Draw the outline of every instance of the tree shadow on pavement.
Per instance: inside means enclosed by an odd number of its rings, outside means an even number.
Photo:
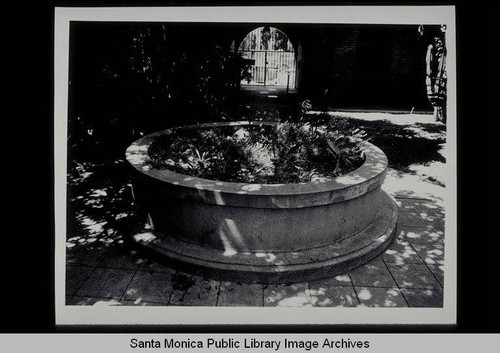
[[[336,116],[324,115],[320,115],[312,118],[316,120],[322,120],[326,122],[330,119],[342,119],[346,128],[361,129],[365,131],[367,136],[368,141],[380,148],[387,155],[389,167],[401,172],[414,174],[414,171],[409,167],[416,164],[421,165],[425,165],[435,162],[446,163],[446,158],[440,153],[446,140],[446,126],[441,124],[424,124],[420,123],[408,124],[396,124],[386,120],[375,120],[371,121],[359,119]]]

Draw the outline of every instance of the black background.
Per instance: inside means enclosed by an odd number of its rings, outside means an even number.
[[[2,230],[0,235],[1,267],[0,283],[1,333],[111,332],[313,332],[317,333],[368,332],[500,333],[499,290],[499,190],[498,101],[500,96],[498,86],[499,2],[466,3],[446,2],[377,2],[384,5],[456,5],[457,24],[458,104],[458,288],[458,324],[450,326],[406,325],[326,326],[243,326],[219,327],[215,326],[171,327],[126,326],[56,327],[54,313],[54,225],[53,96],[53,27],[55,6],[143,6],[143,3],[118,1],[70,2],[16,2],[2,3],[2,115],[1,120],[2,142]],[[148,2],[148,5],[228,5],[228,2],[169,2]],[[330,2],[302,2],[303,5],[374,5],[370,2]],[[302,3],[286,2],[265,2],[266,5],[298,5]],[[238,5],[264,5],[257,2],[232,2]]]

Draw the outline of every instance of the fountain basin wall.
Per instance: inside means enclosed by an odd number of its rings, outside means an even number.
[[[253,254],[280,253],[285,257],[331,246],[335,247],[338,254],[349,254],[358,250],[352,242],[359,236],[367,233],[382,215],[390,211],[389,223],[381,231],[390,238],[394,232],[396,221],[395,207],[381,188],[387,170],[387,159],[384,153],[374,145],[367,143],[364,147],[366,159],[363,165],[351,173],[332,179],[314,182],[293,184],[252,184],[225,182],[196,178],[166,170],[158,170],[153,167],[147,151],[158,132],[144,137],[133,143],[126,151],[127,159],[137,172],[133,185],[134,197],[139,209],[154,230],[154,241],[175,242],[185,244],[175,251],[185,252],[188,247],[194,247],[214,252],[213,256],[233,257],[238,254]],[[248,122],[193,125],[185,128],[207,128],[215,126],[240,125],[252,125]],[[342,244],[350,244],[351,249],[342,249]],[[180,257],[193,257],[192,254],[184,253]],[[371,243],[362,242],[364,248]],[[378,246],[378,253],[383,248]],[[248,263],[248,258],[242,262]]]

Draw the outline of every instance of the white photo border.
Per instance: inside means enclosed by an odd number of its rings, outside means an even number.
[[[269,325],[394,324],[403,325],[425,324],[440,325],[456,324],[457,298],[457,175],[456,138],[457,134],[456,89],[456,47],[455,6],[267,6],[263,7],[129,7],[55,8],[54,83],[54,130],[55,264],[55,311],[56,325],[244,325],[252,324]],[[447,24],[447,63],[448,83],[446,147],[444,152],[446,159],[446,197],[445,201],[446,219],[444,298],[442,308],[261,308],[182,307],[70,306],[65,304],[66,248],[66,227],[67,143],[69,55],[70,21],[137,22],[192,22],[209,23],[218,22],[332,24]]]

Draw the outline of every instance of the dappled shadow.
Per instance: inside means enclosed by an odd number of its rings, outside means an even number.
[[[401,265],[388,263],[387,265],[399,288],[412,289],[442,289],[442,286],[425,264],[405,264]]]
[[[353,289],[349,287],[335,287],[323,288],[323,287],[316,290],[312,288],[309,292],[314,306],[319,307],[354,307],[358,305],[358,301],[355,293]]]
[[[131,173],[132,169],[122,159],[105,164],[93,163],[76,164],[71,162],[68,175],[67,224],[67,248],[68,260],[85,258],[90,265],[103,260],[109,252],[130,256],[124,235],[136,227],[133,198],[130,187],[132,182]],[[444,141],[444,126],[425,124],[415,124],[411,126],[394,125],[388,122],[373,122],[357,121],[368,133],[370,126],[374,134],[371,141],[387,154],[390,163],[395,158],[391,154],[401,154],[393,165],[401,178],[407,173],[413,173],[411,165],[433,161],[444,163],[445,159],[439,152]],[[273,305],[286,306],[358,306],[357,297],[350,292],[339,289],[329,296],[327,286],[317,288],[301,288],[293,293],[277,291],[272,297]],[[407,242],[397,243],[390,248],[387,255],[393,258],[393,265],[388,267],[401,288],[442,288],[422,267],[416,272],[413,267],[395,266],[411,263],[415,254]],[[377,293],[368,287],[357,295],[366,300],[365,305],[374,306],[400,306],[400,295],[395,295],[386,288],[386,299],[369,304],[370,300],[381,297],[383,292]],[[443,215],[443,209],[433,204],[420,204],[414,203],[414,207],[428,223],[438,222]],[[441,265],[443,253],[439,248],[416,247],[417,253],[429,264]],[[173,277],[172,284],[178,292],[186,293],[197,288],[189,278]],[[223,230],[225,235],[230,237],[232,243],[240,243],[238,230],[235,223],[228,222]],[[259,184],[239,184],[239,193],[257,194],[262,191],[263,186]],[[274,253],[254,253],[254,256],[269,264],[276,264],[279,259]],[[215,191],[220,191],[224,185],[220,182],[208,181]],[[338,180],[343,186],[350,183],[346,178]],[[380,171],[384,165],[373,165],[374,170]],[[378,279],[369,285],[383,286]],[[261,298],[256,291],[251,300],[257,302],[256,298]],[[316,185],[323,185],[327,180],[317,180]],[[363,177],[356,175],[350,177],[362,181]],[[206,186],[199,181],[197,188],[201,189]],[[275,188],[267,184],[264,188]],[[410,192],[415,185],[409,185]],[[275,206],[282,205],[277,200]],[[375,279],[375,274],[368,274]],[[408,158],[405,153],[412,154]],[[136,261],[132,265],[140,265]],[[142,293],[134,291],[134,295]],[[408,236],[411,244],[413,239]],[[185,177],[188,181],[193,178]]]
[[[354,286],[371,287],[394,287],[395,283],[388,269],[380,259],[375,259],[353,270],[349,274]]]
[[[353,128],[358,128],[364,130],[367,134],[369,141],[384,151],[388,158],[389,162],[389,167],[402,172],[412,173],[410,166],[413,164],[427,164],[433,162],[446,162],[445,158],[440,152],[446,140],[446,126],[441,124],[426,124],[422,123],[406,124],[396,124],[386,120],[373,120],[373,121],[351,118],[342,117],[346,122],[346,126]],[[327,121],[333,116],[326,114],[317,114],[309,117],[317,124],[317,121]]]
[[[355,291],[352,286],[339,286],[315,285],[309,288],[307,284],[294,284],[290,285],[280,285],[270,286],[265,289],[265,306],[290,307],[354,307],[358,306],[379,307],[408,307],[401,293],[398,288],[357,287]]]
[[[313,299],[314,306],[321,307],[338,307],[336,306],[351,307],[358,306],[359,302],[355,291],[351,281],[349,275],[340,275],[336,277],[309,282],[309,292],[310,296],[318,300]]]
[[[383,258],[386,262],[399,264],[412,263],[420,263],[421,261],[417,254],[408,241],[405,240],[403,234],[401,234],[400,238],[396,239],[389,247],[383,255]]]
[[[86,257],[96,256],[96,254],[112,245],[123,244],[124,240],[122,236],[123,231],[133,226],[133,220],[134,210],[130,188],[130,168],[122,159],[111,162],[98,164],[94,163],[70,163],[69,168],[67,190],[67,261],[79,261]]]
[[[433,244],[415,244],[414,247],[416,251],[425,262],[426,263],[432,265],[444,265],[444,245],[440,243]]]
[[[362,288],[357,288],[357,294],[362,307],[406,307],[407,305],[401,293],[398,288],[376,288],[364,287]]]
[[[418,123],[413,124],[420,129],[428,133],[441,135],[445,133],[446,131],[446,125],[440,124],[428,124],[416,122]]]
[[[443,241],[442,237],[428,228],[412,227],[402,227],[398,226],[398,232],[400,232],[400,237],[404,236],[411,244],[430,244],[439,243]]]
[[[432,289],[419,290],[403,289],[402,291],[404,296],[410,307],[419,307],[423,308],[428,307],[443,307],[443,290],[430,290]]]
[[[397,197],[406,198],[419,198],[432,199],[442,203],[445,198],[445,187],[440,183],[435,183],[431,181],[424,175],[417,174],[416,172],[412,173],[406,173],[392,169],[388,169],[383,188],[388,193]]]
[[[298,283],[300,284],[278,285],[270,286],[265,288],[264,297],[264,305],[267,306],[290,307],[311,307],[318,301],[318,297],[311,297],[310,292],[306,283]]]
[[[394,124],[387,121],[362,121],[351,119],[350,123],[365,130],[370,138],[370,141],[378,147],[382,149],[387,156],[389,161],[389,167],[404,172],[410,172],[410,165],[415,164],[425,164],[433,161],[446,162],[445,158],[440,153],[442,146],[445,142],[445,126],[434,126],[436,136],[421,136],[410,127]],[[418,124],[418,126],[426,126],[429,124]]]
[[[438,228],[444,228],[445,224],[445,210],[443,206],[434,201],[430,200],[408,200],[409,204],[413,206],[420,216],[425,222],[433,227]]]

